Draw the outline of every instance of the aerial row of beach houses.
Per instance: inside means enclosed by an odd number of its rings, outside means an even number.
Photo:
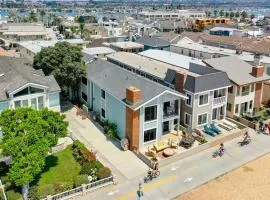
[[[87,67],[87,74],[81,81],[79,94],[81,102],[91,111],[95,112],[103,121],[107,120],[116,124],[119,138],[129,138],[131,150],[140,149],[154,142],[166,133],[179,128],[179,124],[189,129],[200,129],[216,120],[223,120],[227,116],[231,118],[259,110],[263,102],[268,101],[267,96],[269,92],[268,83],[270,76],[269,66],[270,60],[266,53],[257,54],[243,49],[217,46],[207,44],[190,36],[180,37],[177,42],[172,42],[161,36],[141,36],[138,40],[134,41],[115,40],[111,41],[105,39],[101,46],[92,46],[86,41],[82,39],[66,39],[62,40],[81,47]],[[16,43],[18,59],[13,56],[0,56],[0,111],[5,109],[29,106],[38,109],[46,107],[60,111],[60,88],[53,76],[45,76],[41,70],[34,70],[31,66],[35,55],[43,48],[53,46],[60,40],[56,39],[43,40],[48,33],[37,25],[26,25],[19,27],[14,24],[9,26],[5,25],[0,29],[2,40],[9,40]],[[27,30],[37,29],[32,35]],[[20,35],[31,35],[27,38],[21,38]],[[43,35],[40,39],[38,35]]]

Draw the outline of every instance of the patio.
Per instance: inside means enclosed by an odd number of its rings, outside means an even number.
[[[141,153],[153,161],[157,160],[159,161],[166,158],[179,154],[196,147],[201,144],[197,140],[196,141],[190,133],[189,136],[185,136],[185,133],[182,131],[173,131],[169,133],[166,133],[157,141],[153,144],[151,144],[147,146],[143,149],[142,148]],[[185,146],[186,143],[188,143],[188,146]]]
[[[220,131],[220,133],[214,137],[205,133],[202,129],[196,129],[189,133],[184,127],[180,127],[182,131],[176,132],[168,133],[164,135],[158,140],[153,144],[153,143],[146,147],[140,151],[140,156],[143,156],[142,160],[150,167],[153,161],[158,161],[160,166],[163,166],[175,161],[176,159],[178,160],[205,150],[214,146],[231,140],[237,137],[241,136],[248,131],[248,127],[247,127],[240,123],[231,119],[224,120],[218,120],[214,122]],[[190,146],[186,147],[183,143],[183,141],[189,143],[190,141]]]

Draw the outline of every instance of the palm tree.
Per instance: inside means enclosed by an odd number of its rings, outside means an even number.
[[[234,12],[230,12],[230,18],[234,18],[235,14]]]
[[[82,38],[85,25],[84,23],[80,23],[79,26],[81,38]]]
[[[222,18],[224,15],[224,10],[223,9],[219,11],[219,14]]]
[[[41,10],[40,13],[41,19],[44,24],[44,20],[43,22],[44,18],[44,17],[46,14],[45,10]]]
[[[248,15],[246,11],[242,11],[241,13],[241,17],[244,19],[248,17]]]
[[[218,11],[217,10],[214,10],[214,15],[216,18]]]

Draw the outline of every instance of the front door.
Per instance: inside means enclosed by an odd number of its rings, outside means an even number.
[[[163,133],[170,131],[169,130],[169,121],[165,121],[164,123],[163,121]]]

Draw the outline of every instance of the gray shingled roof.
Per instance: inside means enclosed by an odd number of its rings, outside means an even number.
[[[25,60],[23,59],[7,57],[1,57],[0,55],[0,101],[4,101],[8,99],[9,98],[8,94],[23,86],[29,83],[39,84],[48,88],[48,92],[53,92],[60,91],[60,88],[55,79],[54,76],[45,76],[42,70],[36,70],[26,64]]]
[[[144,45],[154,47],[158,47],[169,46],[170,44],[169,42],[159,37],[149,36],[144,36],[136,40],[136,42]]]
[[[205,91],[212,90],[219,88],[228,87],[232,84],[231,83],[229,79],[227,74],[224,72],[215,72],[217,73],[208,74],[200,76],[192,76],[188,75],[184,86],[184,89],[193,93],[197,93]]]
[[[185,98],[183,95],[171,89],[142,77],[137,75],[134,73],[120,67],[107,61],[103,60],[97,58],[88,63],[88,78],[100,87],[123,103],[127,104],[130,108],[135,109],[139,107],[146,102],[154,98],[164,92],[168,91],[173,93],[173,95],[177,95]],[[126,87],[133,86],[140,89],[142,97],[140,102],[134,105],[129,105],[126,101]]]
[[[239,85],[242,85],[252,83],[259,81],[262,81],[269,80],[270,78],[269,68],[266,69],[264,75],[261,77],[256,78],[252,74],[251,76],[252,69],[252,65],[251,65],[240,59],[234,56],[228,56],[224,57],[208,59],[204,60],[205,63],[210,66],[218,70],[220,70],[226,72],[231,80],[235,83]]]

